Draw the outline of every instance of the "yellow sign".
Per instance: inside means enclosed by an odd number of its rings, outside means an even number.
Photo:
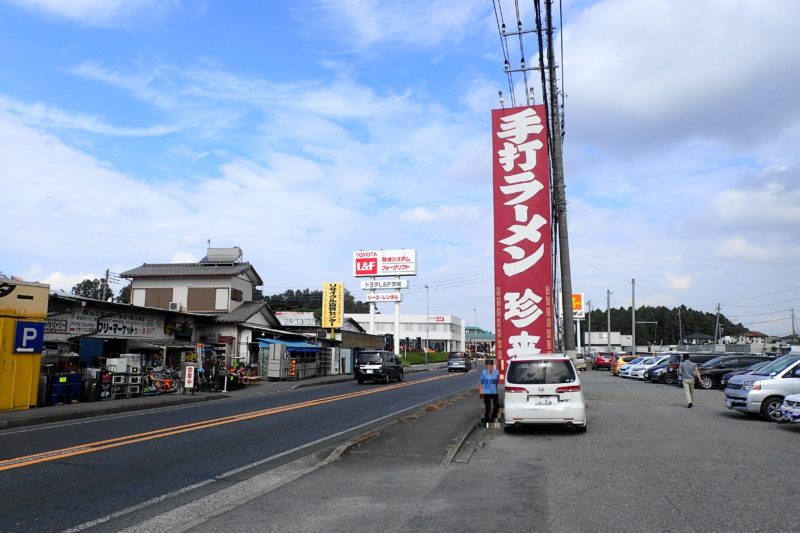
[[[344,284],[340,282],[323,283],[322,321],[321,328],[342,328],[343,314]]]
[[[574,318],[585,318],[584,301],[584,293],[572,293],[572,309]]]

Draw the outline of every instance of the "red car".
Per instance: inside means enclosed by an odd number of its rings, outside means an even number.
[[[610,370],[612,363],[614,359],[614,354],[610,352],[598,352],[592,364],[592,369],[595,370],[603,369]]]

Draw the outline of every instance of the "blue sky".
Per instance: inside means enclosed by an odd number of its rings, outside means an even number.
[[[341,279],[357,296],[363,294],[351,274],[352,252],[357,249],[416,247],[421,272],[405,296],[404,313],[425,312],[425,284],[429,284],[431,313],[451,313],[492,330],[492,250],[489,116],[500,89],[508,94],[492,3],[488,0],[327,0],[286,2],[195,0],[0,0],[0,178],[7,202],[0,214],[0,271],[68,289],[83,278],[154,262],[198,260],[209,238],[214,246],[240,246],[264,279],[268,294]],[[800,177],[797,147],[800,141],[799,69],[800,4],[788,0],[769,2],[568,1],[564,1],[565,158],[574,288],[602,307],[609,289],[614,306],[629,305],[630,279],[637,278],[637,303],[712,309],[720,301],[725,314],[763,332],[790,333],[789,308],[800,310]],[[505,16],[512,16],[514,2],[503,1]]]

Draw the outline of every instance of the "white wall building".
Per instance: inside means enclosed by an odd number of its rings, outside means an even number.
[[[427,340],[432,350],[439,351],[463,351],[465,347],[465,323],[461,318],[451,315],[429,315],[426,322],[426,315],[400,315],[399,340],[403,345],[408,338],[410,346],[416,346],[418,340],[424,348]],[[344,318],[351,318],[359,323],[367,332],[379,335],[395,334],[394,314],[375,314],[375,331],[369,331],[370,317],[369,313],[359,314],[352,314],[346,313]]]

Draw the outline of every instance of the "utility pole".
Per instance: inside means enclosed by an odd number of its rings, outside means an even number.
[[[426,346],[424,352],[425,365],[427,369],[428,363],[429,336],[429,289],[428,285],[424,285],[426,292]]]
[[[683,346],[683,335],[682,324],[681,313],[681,309],[680,305],[678,309],[679,329],[679,335],[680,337],[679,342],[679,346]]]
[[[108,292],[110,291],[109,284],[109,280],[110,274],[109,269],[106,269],[105,274],[105,284],[103,288],[102,294],[103,296],[101,300],[106,301],[108,297]]]
[[[794,309],[792,306],[791,311],[791,317],[792,331],[792,335],[793,341],[795,341],[796,343],[797,335],[796,337],[795,322],[795,316]]]
[[[572,288],[567,224],[567,211],[563,165],[562,138],[562,130],[559,109],[553,36],[552,5],[552,0],[546,0],[545,6],[547,41],[547,52],[549,84],[549,109],[551,117],[551,137],[552,142],[553,182],[558,229],[563,317],[563,334],[565,350],[569,353],[575,353],[575,334],[574,319],[572,309]]]
[[[718,340],[719,324],[720,307],[721,303],[718,303],[717,307],[716,316],[716,320],[714,336],[714,344],[716,345]]]
[[[632,302],[631,309],[632,331],[632,355],[636,355],[636,319],[635,304],[635,279],[631,279],[632,291]]]
[[[587,341],[588,347],[588,352],[592,352],[591,325],[591,301],[587,299],[587,313],[588,311],[587,320],[587,327],[588,343]]]
[[[610,352],[611,350],[611,345],[610,336],[611,328],[610,305],[610,297],[613,291],[607,290],[607,351]]]

